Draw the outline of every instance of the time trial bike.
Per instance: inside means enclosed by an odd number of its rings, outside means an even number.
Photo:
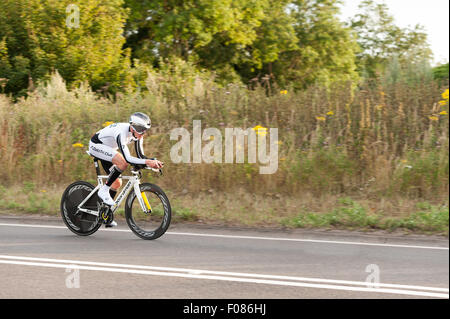
[[[100,175],[98,159],[94,158],[94,164],[96,169],[98,185],[96,187],[85,181],[78,181],[73,183],[67,187],[62,196],[60,209],[63,221],[69,229],[76,234],[82,236],[88,236],[94,233],[104,224],[109,224],[113,221],[115,213],[125,198],[125,218],[128,226],[134,234],[143,239],[150,240],[156,239],[163,235],[167,230],[170,224],[171,218],[171,208],[169,200],[167,196],[161,188],[156,185],[149,183],[141,183],[142,174],[141,169],[147,169],[159,172],[162,176],[162,170],[150,168],[144,165],[132,165],[131,172],[131,176],[121,176],[121,178],[128,181],[116,198],[115,203],[112,207],[103,203],[103,201],[97,196],[98,191],[103,184],[103,180],[109,177],[106,175]]]

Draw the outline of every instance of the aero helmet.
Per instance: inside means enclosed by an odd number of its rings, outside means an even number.
[[[129,119],[130,126],[134,128],[137,132],[141,134],[150,129],[151,125],[151,121],[149,117],[145,114],[140,112],[136,112],[131,115]]]

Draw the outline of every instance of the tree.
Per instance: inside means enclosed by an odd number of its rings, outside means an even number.
[[[227,79],[239,76],[245,84],[255,77],[262,78],[267,74],[281,84],[291,82],[299,89],[313,83],[329,83],[335,80],[347,80],[356,78],[354,56],[357,46],[348,28],[344,27],[337,17],[338,9],[338,0],[299,0],[295,1],[283,0],[190,0],[186,1],[166,0],[144,1],[126,0],[126,6],[131,10],[130,19],[127,24],[127,46],[133,49],[133,57],[156,65],[159,58],[174,55],[195,63],[199,67],[218,72],[219,76]]]
[[[25,0],[1,0],[0,5],[0,78],[7,78],[8,82],[4,91],[20,95],[25,94],[30,82],[45,79],[53,70],[57,70],[70,85],[76,85],[81,82],[87,81],[95,89],[114,91],[132,83],[128,74],[129,66],[129,52],[121,50],[125,40],[122,34],[127,15],[122,0],[80,0],[76,2],[77,7],[68,7],[74,2],[70,0],[57,1]],[[79,24],[70,24],[71,14],[78,14],[69,8],[79,9]]]
[[[295,33],[294,27],[295,21],[289,13],[288,8],[290,1],[270,0],[269,5],[265,8],[264,15],[258,28],[256,28],[256,38],[252,43],[239,49],[237,63],[234,63],[234,67],[240,75],[244,82],[248,83],[251,79],[264,77],[268,74],[270,78],[277,80],[278,76],[274,74],[273,64],[279,60],[283,53],[297,49],[298,38]]]
[[[433,76],[435,80],[442,82],[446,81],[448,84],[449,78],[449,63],[445,63],[447,64],[444,64],[434,67],[432,71],[433,72]],[[1,51],[1,46],[0,48],[0,53]]]
[[[423,27],[418,24],[413,27],[401,28],[395,25],[394,17],[389,14],[389,9],[385,3],[377,3],[372,0],[363,0],[359,6],[360,12],[349,22],[351,27],[358,36],[358,43],[361,48],[361,52],[357,56],[357,60],[359,71],[366,74],[370,77],[375,76],[377,72],[383,72],[386,65],[395,55],[401,66],[410,63],[423,63],[423,61],[430,61],[432,56],[432,52],[427,41],[427,35]]]
[[[255,30],[264,14],[263,9],[267,4],[267,0],[191,0],[184,1],[178,0],[154,0],[150,1],[126,0],[126,6],[132,11],[126,27],[127,46],[133,48],[133,56],[147,62],[154,62],[161,57],[178,56],[186,60],[197,59],[196,51],[206,47],[218,38],[222,39],[226,45],[248,45],[256,38]]]
[[[199,49],[197,52],[201,66],[217,72],[220,77],[227,78],[228,73],[233,73],[240,77],[244,83],[249,83],[250,79],[263,77],[267,74],[272,74],[272,64],[279,59],[282,53],[296,48],[296,44],[298,40],[295,34],[293,26],[294,21],[289,15],[286,8],[289,1],[277,0],[268,0],[260,17],[260,21],[254,25],[252,36],[247,43],[230,43],[226,37],[222,37],[220,34],[213,39],[209,45]]]
[[[335,81],[357,80],[355,60],[355,54],[359,49],[351,31],[338,19],[339,7],[339,0],[294,0],[290,6],[290,14],[294,21],[295,34],[298,40],[296,48],[283,54],[274,65],[274,71],[280,82],[286,85],[291,84],[296,88],[303,88],[314,83],[327,85]]]

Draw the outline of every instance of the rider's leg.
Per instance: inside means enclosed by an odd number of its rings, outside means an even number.
[[[116,153],[112,160],[112,164],[114,164],[110,170],[110,173],[106,182],[106,184],[101,187],[98,194],[101,199],[107,204],[111,206],[115,204],[111,197],[113,194],[117,192],[117,190],[120,186],[121,181],[117,179],[123,171],[127,168],[128,164],[120,153]],[[111,188],[113,190],[112,195],[110,192]]]
[[[113,166],[110,171],[110,173],[107,180],[105,185],[109,187],[110,188],[113,184],[116,181],[123,171],[124,170],[119,169],[117,166]],[[116,183],[115,187],[117,185]],[[116,187],[115,189],[117,189]]]
[[[110,174],[106,183],[106,185],[110,187],[112,189],[117,191],[118,187],[119,189],[121,185],[121,180],[119,179],[118,178],[123,171],[127,168],[128,164],[120,153],[116,153],[112,160],[112,162],[113,166],[110,171]]]
[[[128,164],[124,158],[122,154],[118,153],[113,157],[112,162],[115,165],[122,171],[126,170],[128,166]]]
[[[120,179],[116,179],[112,184],[110,188],[109,193],[112,199],[114,199],[117,194],[118,189],[120,188],[122,184],[122,180],[119,178]],[[113,165],[112,161],[113,157],[112,156],[110,161],[102,160],[101,159],[101,164],[104,170],[108,176],[111,172],[111,169]]]
[[[110,173],[108,179],[106,183],[99,191],[99,196],[102,195],[104,202],[112,206],[115,202],[113,200],[117,193],[117,190],[122,186],[122,180],[118,177],[123,170],[126,169],[127,165],[126,161],[119,158],[123,155],[117,153],[113,158],[112,162],[102,161],[102,165],[106,171]],[[109,221],[104,227],[117,227],[117,222],[115,221]],[[109,194],[110,198],[104,198],[106,194]],[[118,174],[118,176],[114,176]]]
[[[114,199],[117,194],[118,190],[122,185],[122,179],[118,178],[112,184],[109,191],[111,198]]]

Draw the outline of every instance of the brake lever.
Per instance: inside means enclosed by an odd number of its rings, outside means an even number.
[[[156,172],[159,172],[160,173],[159,176],[162,176],[163,174],[162,168],[154,169],[156,168],[146,167],[146,169],[150,169]],[[157,160],[157,158],[148,158],[151,160]]]
[[[151,170],[155,172],[159,172],[161,177],[163,174],[163,172],[161,168],[157,169],[149,167],[148,167],[145,169]]]

